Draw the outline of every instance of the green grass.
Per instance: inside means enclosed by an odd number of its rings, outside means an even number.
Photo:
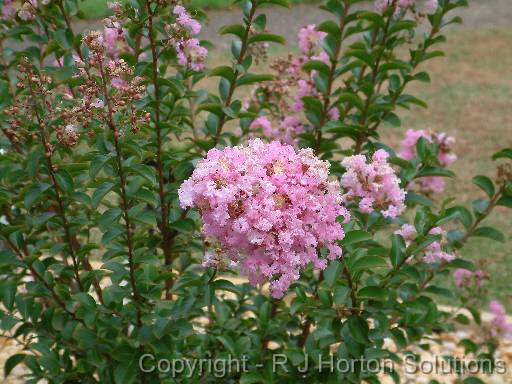
[[[107,0],[85,0],[80,4],[80,9],[83,13],[85,18],[89,20],[95,20],[104,18],[112,14],[112,13],[109,9],[107,4]]]
[[[496,163],[490,159],[491,154],[505,147],[512,145],[512,118],[510,112],[510,101],[512,97],[512,77],[508,74],[512,64],[512,52],[507,48],[512,37],[512,29],[508,28],[449,34],[445,50],[448,56],[433,61],[426,69],[431,72],[432,84],[417,86],[413,91],[429,104],[429,109],[416,108],[401,113],[402,118],[402,129],[386,128],[382,132],[382,136],[385,141],[396,146],[406,128],[424,129],[429,128],[448,132],[457,138],[456,149],[459,159],[452,167],[458,178],[449,182],[446,197],[453,197],[469,206],[471,201],[477,198],[484,198],[484,194],[470,181],[474,175],[484,174],[494,178]],[[504,232],[508,240],[504,244],[480,238],[472,238],[462,251],[462,255],[480,262],[485,270],[490,273],[490,296],[502,300],[509,310],[512,310],[512,295],[510,289],[510,277],[512,273],[512,210],[500,207],[482,225],[493,225]]]

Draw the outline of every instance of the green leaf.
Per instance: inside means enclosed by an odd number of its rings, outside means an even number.
[[[489,206],[489,201],[481,199],[480,199],[472,201],[472,204],[474,212],[479,215],[483,214],[488,208]]]
[[[406,62],[397,60],[394,60],[394,61],[382,64],[379,69],[380,72],[383,72],[393,70],[403,70],[410,71],[412,68],[410,64]]]
[[[361,299],[369,299],[381,301],[379,300],[385,300],[387,297],[387,292],[383,288],[376,286],[366,286],[359,290],[357,294],[357,297]]]
[[[99,155],[94,158],[90,164],[89,172],[89,176],[93,179],[95,178],[98,173],[108,161],[111,157],[112,156],[106,155]]]
[[[476,269],[475,265],[473,262],[465,260],[460,258],[456,258],[447,265],[452,268],[460,268],[469,270],[474,272]]]
[[[74,299],[78,301],[81,305],[87,309],[94,310],[96,307],[96,303],[94,299],[88,294],[84,292],[80,292],[74,295],[73,294]]]
[[[28,190],[25,194],[24,197],[24,204],[26,209],[29,210],[37,200],[41,197],[42,193],[50,187],[49,185],[33,184]]]
[[[138,372],[139,368],[137,359],[130,359],[120,363],[114,370],[114,379],[116,384],[130,384],[134,382],[138,377]]]
[[[348,318],[348,328],[352,337],[358,342],[362,344],[369,344],[370,342],[368,337],[369,329],[367,322],[362,318],[358,316],[352,316]]]
[[[248,85],[252,84],[257,83],[274,80],[275,77],[273,75],[265,74],[245,74],[238,79],[236,83],[237,86]]]
[[[492,159],[495,160],[502,158],[505,158],[512,159],[512,148],[507,148],[495,153],[492,157]]]
[[[228,25],[224,26],[219,30],[219,34],[222,35],[231,34],[243,39],[243,38],[245,34],[245,28],[243,25],[237,24],[231,24],[233,25]]]
[[[26,355],[24,354],[16,354],[14,355],[9,357],[6,361],[4,367],[4,378],[8,378],[7,377],[17,365],[21,364],[25,359]]]
[[[208,76],[210,77],[219,76],[224,78],[231,82],[232,81],[234,80],[235,76],[232,68],[228,66],[219,66],[209,71]]]
[[[98,222],[99,226],[104,230],[108,229],[109,225],[110,225],[116,221],[121,216],[122,212],[123,211],[119,208],[110,208],[105,211],[101,216]]]
[[[61,169],[55,174],[55,178],[58,185],[61,190],[64,191],[69,194],[69,193],[73,192],[74,188],[74,185],[73,180],[71,176],[68,172]]]
[[[360,242],[371,240],[371,235],[365,231],[361,230],[354,230],[347,233],[341,242],[341,246],[345,246],[353,244]]]
[[[471,213],[466,207],[462,206],[455,206],[455,207],[448,208],[446,212],[448,216],[449,215],[454,212],[458,212],[458,216],[457,219],[463,224],[465,228],[469,228],[472,225],[473,221],[473,217]]]
[[[404,239],[399,234],[392,234],[392,245],[390,253],[390,257],[392,264],[394,268],[401,264],[406,256],[405,251],[406,247]]]
[[[334,303],[338,305],[342,305],[348,300],[350,292],[349,288],[343,285],[336,285],[334,288]]]
[[[177,220],[169,224],[169,227],[179,232],[185,233],[189,233],[194,231],[195,229],[195,223],[192,219],[186,218],[184,219]]]
[[[286,44],[286,39],[281,36],[275,34],[267,33],[260,33],[252,35],[249,39],[248,42],[250,44],[257,42],[272,42],[284,45]]]
[[[222,279],[218,279],[213,282],[213,287],[214,285],[215,290],[221,290],[228,291],[237,294],[241,293],[237,286],[230,281],[228,280]]]
[[[241,377],[240,380],[239,384],[256,384],[267,383],[267,382],[259,372],[244,372]]]
[[[341,32],[339,27],[337,23],[331,20],[329,20],[321,23],[317,28],[318,31],[325,32],[331,35],[335,38],[339,38],[341,36]]]
[[[350,266],[350,270],[353,272],[364,270],[371,270],[377,268],[382,268],[389,267],[385,259],[381,257],[372,255],[368,255],[362,257],[358,259]]]
[[[473,232],[472,236],[489,238],[500,242],[505,242],[505,237],[503,233],[497,229],[490,227],[479,227]]]
[[[336,260],[335,260],[331,262],[330,262],[327,268],[323,271],[324,276],[324,280],[327,284],[328,285],[332,287],[336,281],[337,277],[341,274],[342,266],[340,262]]]
[[[499,205],[507,207],[512,208],[512,196],[502,196],[497,202],[496,204]]]
[[[474,184],[478,186],[491,198],[493,197],[495,193],[495,189],[492,180],[486,176],[475,176],[472,180]]]
[[[485,382],[480,379],[476,377],[469,377],[465,379],[464,378],[463,384],[485,384]]]
[[[345,102],[352,106],[358,108],[356,109],[363,110],[364,108],[364,103],[362,99],[357,95],[353,93],[347,93],[349,92],[341,94],[338,98],[337,103],[345,103]]]
[[[427,177],[434,176],[449,177],[453,177],[456,175],[451,171],[443,168],[427,166],[421,170],[420,171],[416,176],[415,178]]]
[[[73,35],[71,31],[67,29],[59,29],[54,32],[55,41],[56,40],[60,46],[64,49],[68,49],[72,48],[73,44]]]
[[[118,303],[122,302],[122,299],[128,294],[127,290],[122,287],[120,287],[115,285],[111,285],[106,287],[103,289],[103,298],[106,306],[110,306],[111,304]]]
[[[389,34],[393,34],[400,31],[407,29],[412,29],[416,27],[416,22],[411,20],[400,20],[396,22],[389,28]]]
[[[433,285],[429,285],[424,291],[427,293],[429,293],[440,296],[444,296],[450,299],[452,299],[455,297],[451,290],[450,290],[446,288],[440,287]]]
[[[148,225],[151,226],[156,227],[157,223],[157,221],[155,211],[147,209],[137,214],[132,214],[132,213],[130,209],[129,216],[136,222],[143,223]]]
[[[453,210],[451,211],[447,211],[443,216],[438,219],[435,223],[436,226],[441,226],[453,220],[459,219],[460,217],[460,212],[457,210]]]
[[[310,60],[312,61],[307,61],[302,67],[304,70],[309,72],[315,70],[323,74],[324,74],[328,75],[330,72],[330,68],[324,62],[316,60]]]
[[[113,183],[109,182],[104,182],[104,183],[94,190],[91,200],[92,208],[96,209],[103,198],[110,191],[114,185]]]
[[[413,79],[423,82],[428,83],[430,83],[431,79],[429,74],[426,72],[419,72],[413,76]]]
[[[236,355],[235,344],[232,338],[231,337],[226,335],[227,336],[217,336],[217,340],[219,340],[224,346],[230,354],[234,356]]]
[[[6,281],[1,283],[0,288],[1,291],[0,294],[3,303],[8,310],[12,310],[14,302],[16,295],[17,286],[15,281]]]
[[[432,147],[431,143],[425,138],[421,137],[417,140],[416,145],[416,151],[420,160],[424,162],[430,157],[434,154],[433,153],[431,149]]]

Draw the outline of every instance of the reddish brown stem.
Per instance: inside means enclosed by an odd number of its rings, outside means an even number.
[[[344,1],[344,10],[342,15],[340,18],[340,37],[336,43],[334,57],[331,61],[331,65],[328,77],[327,88],[323,96],[323,110],[319,124],[319,125],[316,131],[315,144],[314,150],[317,152],[319,151],[321,145],[322,135],[322,128],[327,121],[328,116],[330,107],[330,100],[332,89],[333,84],[335,79],[336,68],[338,63],[338,58],[341,51],[343,40],[343,34],[346,24],[346,18],[350,4],[345,0]]]
[[[161,221],[159,226],[162,237],[161,247],[163,252],[165,265],[171,275],[165,282],[165,296],[167,300],[172,300],[171,290],[173,285],[172,270],[172,263],[171,242],[170,233],[168,225],[169,217],[169,208],[165,200],[165,179],[163,173],[162,150],[162,131],[160,123],[161,106],[160,93],[160,89],[158,79],[158,57],[156,49],[156,43],[153,31],[153,14],[148,0],[146,2],[148,15],[148,36],[151,48],[152,62],[152,81],[154,86],[155,104],[155,122],[157,147],[156,150],[156,166],[158,177],[158,192],[160,201]]]
[[[129,203],[126,190],[126,180],[123,167],[123,161],[119,143],[119,132],[114,122],[112,105],[108,96],[107,81],[101,62],[99,67],[101,78],[103,91],[106,102],[108,112],[106,122],[112,132],[114,140],[114,145],[116,154],[117,170],[118,176],[120,180],[121,202],[127,240],[128,252],[129,275],[131,288],[132,288],[133,299],[137,314],[137,323],[139,327],[142,325],[141,315],[141,311],[139,307],[140,301],[140,297],[136,283],[135,272],[136,266],[134,261],[133,248],[134,250],[133,241],[132,226],[129,217]]]
[[[256,10],[256,1],[252,0],[251,3],[251,9],[247,18],[245,31],[242,40],[241,38],[242,43],[241,50],[236,62],[237,66],[241,64],[245,58],[249,44],[248,41],[249,35],[252,25],[252,21],[254,17]],[[229,107],[236,87],[236,83],[240,74],[239,70],[235,68],[233,79],[230,84],[230,85],[224,105],[224,107]],[[216,145],[221,134],[226,120],[226,114],[223,112],[219,119],[216,133],[214,137],[214,145]]]

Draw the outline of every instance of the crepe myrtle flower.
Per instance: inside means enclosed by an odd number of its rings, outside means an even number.
[[[387,163],[388,154],[385,150],[381,149],[374,153],[370,161],[367,161],[366,157],[362,154],[347,157],[342,161],[342,165],[346,170],[341,179],[341,185],[345,191],[343,198],[345,202],[355,202],[363,213],[370,213],[376,210],[380,211],[385,218],[394,218],[401,214],[405,207],[404,202],[406,193],[399,185],[399,179],[391,166]]]
[[[267,144],[259,139],[252,139],[247,145],[210,150],[205,158],[199,162],[191,177],[182,184],[179,190],[179,197],[182,208],[194,207],[199,209],[203,223],[202,231],[205,237],[217,239],[230,261],[240,264],[240,269],[254,285],[270,281],[272,295],[277,298],[282,297],[290,285],[299,278],[301,270],[311,263],[317,269],[325,269],[327,262],[319,248],[327,248],[327,259],[333,260],[342,256],[342,250],[337,241],[345,238],[339,217],[343,217],[342,221],[347,222],[350,216],[342,201],[339,182],[329,179],[329,163],[318,159],[310,148],[297,151],[291,146],[274,141]],[[204,262],[210,267],[216,258],[210,257]]]

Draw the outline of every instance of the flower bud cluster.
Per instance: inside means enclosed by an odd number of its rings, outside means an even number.
[[[253,91],[249,100],[245,102],[247,110],[253,107],[260,110],[263,108],[268,109],[267,115],[258,117],[250,126],[251,129],[261,129],[269,140],[277,140],[287,144],[297,144],[297,137],[308,130],[297,115],[305,109],[303,98],[308,96],[315,97],[320,96],[315,84],[315,78],[318,74],[315,70],[308,73],[302,70],[303,65],[311,60],[317,60],[329,62],[329,58],[327,54],[321,47],[322,40],[328,35],[324,32],[316,30],[316,26],[312,24],[304,27],[298,32],[298,43],[301,53],[297,56],[289,55],[285,58],[280,58],[274,61],[270,66],[276,73],[274,80],[266,82]],[[326,113],[329,120],[337,120],[340,116],[339,110],[334,106]]]
[[[176,5],[172,11],[176,18],[176,23],[165,25],[165,30],[169,37],[168,44],[173,46],[176,52],[179,65],[186,67],[194,71],[200,71],[204,68],[204,64],[208,51],[205,47],[201,46],[198,38],[194,37],[200,33],[201,29],[201,24],[190,15],[184,7],[180,5]]]

